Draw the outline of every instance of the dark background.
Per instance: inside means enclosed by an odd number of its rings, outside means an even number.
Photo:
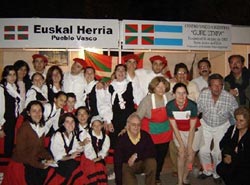
[[[0,8],[0,18],[13,18],[17,17],[24,18],[38,17],[43,18],[79,18],[83,19],[87,18],[100,19],[123,19],[146,20],[169,21],[180,21],[199,22],[222,23],[237,25],[250,25],[250,0],[151,0],[153,1],[145,0],[144,1],[138,0],[66,0],[57,1],[53,0],[25,0],[27,1],[17,0],[13,1],[9,0],[2,0]]]

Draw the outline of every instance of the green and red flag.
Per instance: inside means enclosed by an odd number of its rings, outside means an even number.
[[[28,31],[28,26],[24,25],[19,25],[18,27],[18,31],[23,31],[24,32]]]
[[[142,36],[141,44],[144,45],[154,45],[154,37],[152,36]]]
[[[126,24],[125,27],[125,32],[128,33],[137,33],[138,31],[138,24]]]
[[[18,34],[18,40],[28,40],[28,34]]]
[[[137,45],[138,43],[138,36],[125,36],[125,43],[128,44],[133,45]]]
[[[154,25],[152,24],[143,24],[141,25],[142,31],[142,33],[154,33]]]
[[[15,40],[15,34],[4,34],[4,40]]]
[[[85,58],[87,65],[93,67],[96,71],[96,77],[98,80],[102,79],[102,81],[109,81],[111,77],[112,73],[113,70],[116,65],[117,63],[118,65],[118,57],[114,57],[101,54],[99,54],[87,51],[84,51],[85,55]]]
[[[9,26],[4,26],[4,31],[6,32],[10,32],[15,31],[15,26],[11,25],[7,25]]]

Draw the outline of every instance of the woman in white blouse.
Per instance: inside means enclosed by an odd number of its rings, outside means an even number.
[[[54,159],[54,160],[58,162],[58,166],[55,170],[58,174],[64,177],[64,182],[67,182],[70,178],[74,170],[76,170],[80,163],[79,161],[75,160],[79,155],[80,157],[80,147],[75,133],[76,133],[77,124],[78,124],[77,120],[73,114],[71,113],[65,113],[60,117],[59,124],[60,126],[56,133],[55,133],[51,139],[51,144],[50,149],[53,155]]]
[[[19,112],[23,112],[22,111],[25,107],[25,102],[27,90],[28,91],[32,85],[32,83],[29,74],[30,69],[28,63],[22,60],[18,60],[14,63],[14,67],[16,71],[17,75],[17,85],[19,89],[21,98]]]
[[[0,96],[2,98],[0,102],[5,102],[4,114],[3,118],[0,118],[2,120],[0,123],[1,136],[5,136],[4,141],[4,153],[6,157],[10,157],[11,156],[14,144],[14,133],[17,116],[19,115],[19,108],[20,104],[19,104],[21,99],[16,83],[17,75],[16,77],[16,72],[13,65],[6,65],[4,69],[2,75],[1,85],[3,89],[3,95]]]
[[[32,84],[31,88],[27,91],[25,105],[26,107],[30,101],[37,100],[44,104],[47,102],[48,102],[48,92],[47,88],[44,84],[45,80],[42,74],[40,73],[34,73],[31,78],[33,86]]]

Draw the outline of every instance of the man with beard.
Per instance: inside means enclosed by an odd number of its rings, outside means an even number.
[[[229,75],[225,77],[225,90],[229,91],[236,99],[239,105],[248,107],[249,109],[250,105],[250,71],[244,66],[244,62],[245,60],[243,56],[239,55],[231,55],[228,59],[230,70],[231,68],[231,71]]]
[[[200,76],[196,78],[195,77],[192,81],[196,83],[198,87],[199,91],[201,91],[206,88],[208,87],[208,82],[207,82],[209,75],[211,72],[211,65],[210,61],[205,58],[201,59],[198,63],[198,68]]]
[[[167,61],[165,57],[164,56],[156,55],[149,58],[149,59],[152,65],[152,69],[137,69],[135,72],[136,76],[138,76],[140,86],[142,90],[142,97],[145,97],[148,93],[148,86],[150,82],[154,77],[159,76],[163,76],[162,71],[167,65]]]

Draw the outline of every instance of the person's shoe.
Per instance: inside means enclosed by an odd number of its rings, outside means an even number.
[[[161,180],[157,179],[156,178],[155,184],[157,185],[161,185]]]
[[[108,180],[114,180],[115,178],[115,173],[114,172],[109,175],[108,176]]]
[[[203,180],[208,178],[212,176],[212,173],[211,175],[207,175],[203,173],[201,173],[198,177],[198,179],[202,179]]]
[[[177,177],[178,175],[178,173],[174,171],[173,170],[172,175],[173,177]]]
[[[190,180],[189,179],[185,179],[184,181],[183,179],[183,185],[191,185],[190,182]]]
[[[214,183],[217,184],[222,184],[222,182],[223,182],[221,178],[220,177],[218,178],[213,178]]]

